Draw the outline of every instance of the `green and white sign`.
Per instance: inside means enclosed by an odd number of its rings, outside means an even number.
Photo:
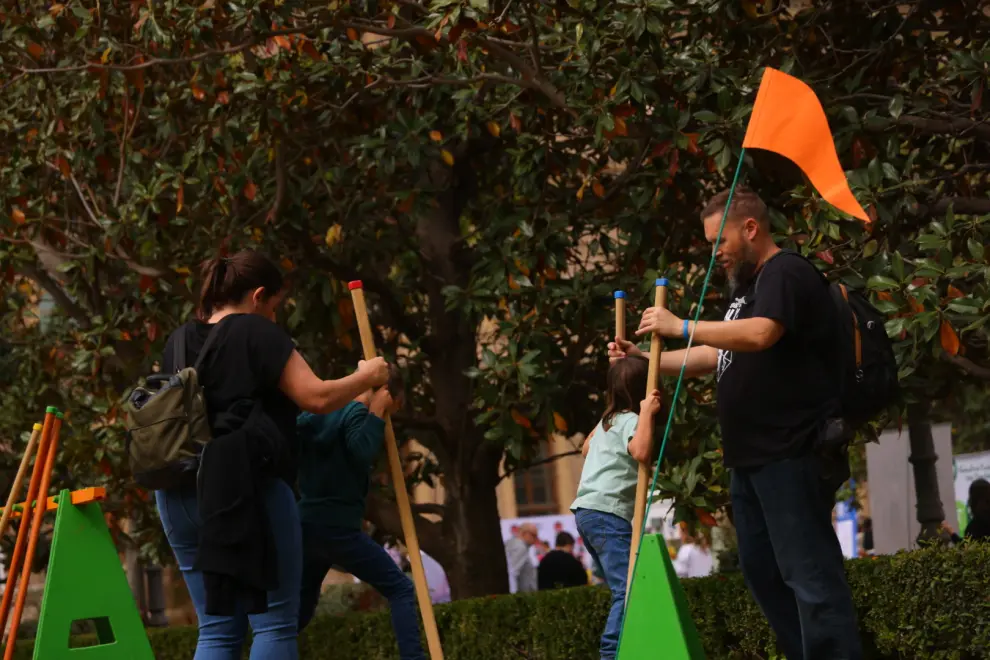
[[[960,536],[964,533],[969,522],[968,497],[970,485],[974,480],[981,479],[990,480],[990,451],[977,453],[956,455],[954,459],[954,486],[956,509]]]

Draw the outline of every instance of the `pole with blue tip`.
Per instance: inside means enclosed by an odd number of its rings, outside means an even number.
[[[629,594],[634,570],[640,547],[640,542],[643,531],[652,474],[651,466],[640,463],[638,471],[638,479],[633,520],[626,594]],[[659,367],[662,344],[660,334],[653,333],[651,337],[647,385],[644,398],[649,397],[654,390],[658,389],[659,379]],[[659,277],[656,281],[654,307],[666,308],[668,279]],[[652,456],[652,444],[656,440],[651,438],[651,451]]]
[[[626,339],[626,320],[625,292],[618,290],[614,292],[615,304],[615,336],[619,339]]]

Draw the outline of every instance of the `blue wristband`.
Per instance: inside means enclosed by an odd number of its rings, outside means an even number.
[[[683,325],[682,335],[684,339],[689,339],[689,320],[684,320]]]

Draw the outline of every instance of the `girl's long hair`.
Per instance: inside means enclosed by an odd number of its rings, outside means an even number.
[[[643,399],[646,392],[648,376],[649,362],[644,356],[626,356],[612,364],[607,374],[606,397],[606,408],[603,417],[603,425],[606,430],[611,426],[616,415],[626,412],[638,413],[640,403]]]

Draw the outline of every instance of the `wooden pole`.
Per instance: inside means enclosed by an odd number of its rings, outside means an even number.
[[[427,583],[408,493],[405,487],[405,476],[403,471],[390,415],[386,411],[385,418],[385,442],[388,460],[404,537],[412,570],[414,584],[427,638],[431,660],[443,660],[443,653]],[[376,357],[376,350],[361,281],[352,281],[348,286],[351,292],[356,321],[358,326],[364,358],[370,360]]]
[[[619,290],[614,293],[615,301],[615,334],[617,338],[625,340],[626,336],[626,318],[625,293]]]
[[[641,463],[638,472],[638,479],[632,528],[632,534],[626,592],[629,593],[640,544],[643,525],[647,507],[648,491],[651,481],[651,467]],[[647,388],[645,395],[647,397],[658,387],[660,358],[662,346],[661,338],[656,332],[651,335]],[[656,282],[654,307],[667,308],[667,291],[668,279],[660,278]],[[656,439],[651,439],[651,456],[652,454],[652,444]]]
[[[0,637],[6,628],[10,607],[16,587],[19,569],[26,547],[31,518],[32,504],[38,498],[38,494],[41,478],[56,417],[57,410],[53,407],[49,407],[46,411],[40,440],[21,518],[8,572],[8,577],[0,604]]]
[[[43,429],[43,425],[35,423],[33,427],[32,433],[22,458],[19,468],[12,484],[10,493],[0,521],[0,538],[2,538],[7,528],[14,506],[17,502],[25,475],[32,456]]]
[[[57,450],[62,418],[62,414],[58,412],[52,428],[44,467],[37,496],[38,502],[34,509],[34,518],[31,526],[29,543],[20,579],[19,590],[11,621],[3,660],[13,660],[18,630],[29,589],[30,578],[44,516],[47,510],[45,501],[50,484]],[[27,508],[21,522],[23,526],[27,523]]]

